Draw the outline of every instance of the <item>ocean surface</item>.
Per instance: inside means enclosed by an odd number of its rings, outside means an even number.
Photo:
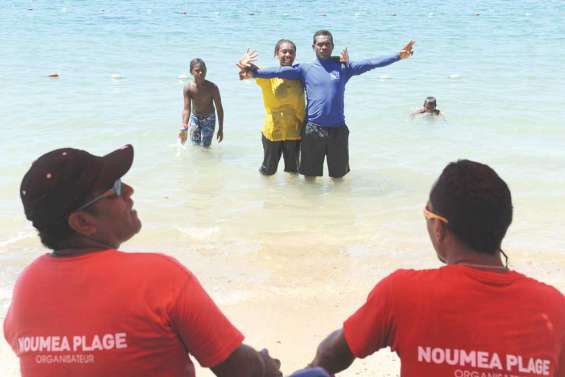
[[[166,252],[178,258],[198,274],[220,304],[227,306],[249,299],[255,284],[276,285],[279,289],[313,289],[277,275],[295,269],[326,274],[325,265],[338,257],[351,280],[365,279],[362,288],[367,290],[377,277],[398,267],[431,267],[439,265],[427,237],[421,212],[435,178],[447,163],[464,157],[489,164],[508,182],[513,195],[515,217],[503,246],[513,267],[565,290],[565,89],[565,1],[473,1],[319,1],[112,1],[2,0],[0,7],[0,116],[2,120],[0,194],[0,321],[4,318],[16,278],[26,264],[45,251],[23,213],[18,194],[20,180],[34,159],[53,148],[72,146],[103,155],[129,142],[135,146],[135,163],[125,180],[135,188],[134,201],[145,228],[122,249]],[[312,34],[320,28],[333,31],[336,54],[347,46],[351,60],[396,53],[410,39],[416,40],[414,57],[351,79],[346,91],[346,120],[350,130],[350,174],[337,184],[326,176],[310,183],[281,171],[266,179],[257,172],[263,154],[259,133],[264,117],[259,88],[251,81],[239,82],[235,64],[248,47],[259,51],[259,65],[275,65],[273,46],[279,38],[289,38],[297,44],[297,63],[313,60]],[[224,141],[207,150],[192,146],[180,147],[175,137],[181,124],[182,90],[190,59],[201,56],[208,65],[208,79],[219,85],[226,115]],[[432,94],[447,121],[409,120],[409,116]],[[3,339],[0,343],[0,376],[18,375],[17,360]],[[361,273],[350,266],[368,265]],[[312,265],[310,256],[323,262]],[[57,72],[60,78],[46,77]]]

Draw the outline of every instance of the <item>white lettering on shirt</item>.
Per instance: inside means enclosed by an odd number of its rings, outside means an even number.
[[[30,352],[71,352],[69,351],[78,352],[107,351],[117,349],[124,349],[128,347],[127,340],[127,334],[123,332],[118,333],[98,334],[90,336],[72,336],[72,337],[52,335],[53,336],[26,336],[17,338],[17,348],[19,354]]]
[[[418,362],[430,364],[447,364],[453,366],[494,370],[505,370],[509,372],[532,374],[543,376],[550,376],[551,364],[551,360],[532,357],[525,357],[521,355],[505,354],[502,359],[498,353],[481,350],[470,350],[443,348],[439,347],[417,346],[417,358]]]

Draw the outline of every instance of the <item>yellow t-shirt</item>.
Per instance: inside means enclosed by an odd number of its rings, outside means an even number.
[[[304,89],[301,81],[297,80],[289,80],[277,78],[265,79],[257,78],[256,83],[261,87],[263,100],[266,114],[265,118],[264,125],[261,131],[266,138],[272,141],[295,140],[301,140],[300,134],[304,124],[305,105],[304,102]]]

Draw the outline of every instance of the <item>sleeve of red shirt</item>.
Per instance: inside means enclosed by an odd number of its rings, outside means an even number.
[[[189,273],[190,275],[180,292],[172,313],[172,321],[189,353],[193,355],[203,367],[213,367],[224,361],[230,354],[242,344],[244,337],[229,321],[210,297],[193,274]]]
[[[391,345],[394,332],[394,318],[393,313],[391,287],[396,273],[393,273],[379,282],[370,293],[364,305],[362,306],[344,322],[343,329],[345,338],[348,345],[354,356],[358,358],[363,358],[375,352],[380,349]]]
[[[557,370],[556,373],[556,377],[565,377],[565,338],[563,338],[561,352],[558,362]]]

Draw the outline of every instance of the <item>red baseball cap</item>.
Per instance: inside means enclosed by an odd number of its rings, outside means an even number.
[[[46,153],[34,161],[22,180],[20,188],[20,196],[23,204],[26,217],[38,230],[52,224],[67,220],[68,215],[85,203],[96,194],[110,189],[115,181],[125,175],[132,165],[134,153],[133,146],[128,144],[104,156],[95,156],[86,151],[72,148],[62,148]]]

